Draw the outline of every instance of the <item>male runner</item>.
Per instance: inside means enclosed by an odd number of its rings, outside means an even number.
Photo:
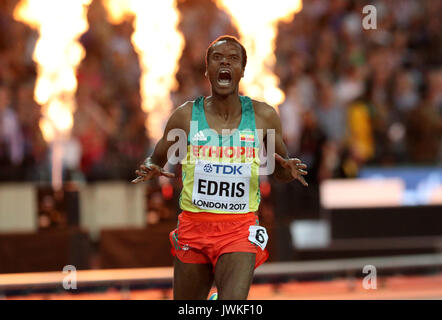
[[[167,152],[176,141],[167,141],[168,133],[173,129],[182,129],[187,135],[187,153],[182,165],[183,188],[180,198],[180,208],[184,211],[179,215],[177,229],[169,233],[174,257],[173,299],[206,299],[214,280],[216,285],[219,299],[247,299],[254,270],[269,257],[265,247],[268,238],[264,227],[259,226],[257,214],[260,199],[258,170],[260,165],[259,153],[260,141],[257,133],[260,128],[263,132],[262,142],[268,144],[266,131],[273,128],[276,165],[273,175],[279,180],[287,182],[297,178],[304,186],[308,186],[304,178],[307,166],[298,159],[289,159],[282,138],[280,119],[274,108],[264,103],[238,94],[239,83],[244,74],[247,58],[245,49],[235,37],[223,36],[212,42],[206,53],[206,73],[211,85],[211,96],[198,98],[194,101],[185,103],[174,111],[167,123],[164,134],[155,147],[152,155],[136,170],[137,178],[131,182],[136,183],[159,176],[174,177],[172,173],[166,172],[163,168],[167,161]],[[231,131],[225,134],[226,128]]]

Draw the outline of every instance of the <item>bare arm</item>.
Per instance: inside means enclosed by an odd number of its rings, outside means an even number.
[[[134,172],[139,176],[132,181],[132,183],[136,183],[148,180],[154,177],[159,176],[174,177],[173,173],[166,172],[163,168],[167,161],[168,149],[177,141],[168,141],[167,136],[172,129],[183,129],[188,135],[191,117],[192,102],[187,102],[174,111],[168,121],[162,137],[155,146],[152,154],[144,160],[143,164],[140,165],[139,169]]]
[[[280,118],[275,109],[265,103],[257,102],[256,110],[261,123],[261,127],[265,129],[275,129],[275,142],[274,140],[275,148],[275,154],[274,156],[276,161],[275,166],[275,170],[273,174],[274,177],[281,181],[288,182],[296,179],[306,186],[308,185],[303,176],[308,172],[304,170],[308,167],[296,158],[289,158],[285,144],[282,137],[282,130]],[[266,134],[264,141],[267,151],[269,142]],[[268,155],[269,158],[274,155]]]

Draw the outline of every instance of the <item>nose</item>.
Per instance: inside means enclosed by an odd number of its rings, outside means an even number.
[[[224,55],[221,59],[220,63],[223,65],[230,65],[230,63],[227,57],[225,56]]]

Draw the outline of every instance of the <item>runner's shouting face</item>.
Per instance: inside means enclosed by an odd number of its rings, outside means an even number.
[[[238,88],[239,82],[244,75],[244,63],[243,54],[240,45],[237,44],[231,41],[222,40],[213,44],[210,50],[208,51],[206,75],[210,81],[213,95],[226,96],[238,92]]]

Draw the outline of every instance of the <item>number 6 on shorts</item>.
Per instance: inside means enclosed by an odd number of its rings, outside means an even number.
[[[253,225],[249,227],[249,235],[248,239],[253,243],[257,245],[263,250],[265,249],[268,240],[268,236],[265,227]]]

